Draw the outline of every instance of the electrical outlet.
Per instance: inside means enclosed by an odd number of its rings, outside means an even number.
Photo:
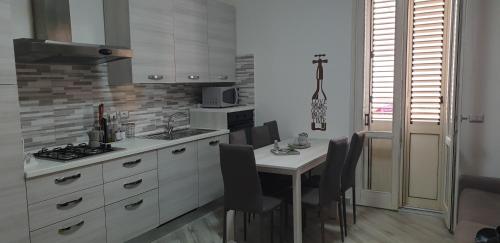
[[[127,111],[123,111],[119,112],[119,114],[120,118],[125,119],[125,118],[129,118],[129,112]]]

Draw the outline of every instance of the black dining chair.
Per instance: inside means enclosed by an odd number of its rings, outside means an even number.
[[[319,212],[321,224],[320,223],[322,238],[322,243],[325,242],[325,221],[330,218],[331,211],[337,208],[337,218],[339,222],[342,242],[344,239],[344,226],[341,191],[341,178],[344,164],[347,152],[347,138],[341,138],[330,141],[324,169],[320,178],[319,187],[317,188],[304,188],[304,192],[302,196],[302,204],[306,207],[302,210],[307,210],[307,207],[311,207],[315,209]]]
[[[269,130],[270,129],[266,126],[256,126],[258,127],[253,127],[251,130],[251,138],[254,149],[258,149],[264,147],[273,143]]]
[[[282,193],[286,191],[292,184],[291,176],[273,174],[271,173],[265,173],[261,172],[259,174],[263,187],[264,194],[270,196],[278,196]],[[273,144],[273,143],[269,127],[264,125],[263,126],[253,127],[251,131],[252,137],[252,141],[254,149],[257,149]]]
[[[273,221],[274,217],[273,212],[278,209],[282,209],[283,202],[281,199],[265,196],[263,195],[259,177],[257,172],[254,152],[252,146],[246,145],[240,145],[220,144],[220,158],[221,168],[224,186],[224,218],[223,243],[227,243],[227,212],[230,210],[240,211],[246,214],[258,214],[262,217],[265,213],[270,216],[271,228],[271,242],[273,242]],[[283,239],[283,230],[280,230],[280,243]],[[246,219],[244,219],[245,235],[244,237],[246,241]],[[262,232],[261,230],[261,243],[262,241]],[[283,223],[279,225],[282,227]]]
[[[345,165],[342,174],[342,180],[341,187],[343,210],[343,216],[345,228],[345,234],[347,237],[347,224],[346,193],[347,190],[352,189],[352,197],[353,219],[353,223],[356,224],[356,188],[355,184],[356,180],[356,168],[361,154],[364,146],[365,134],[364,132],[357,132],[352,135],[350,143],[349,150],[347,155]]]
[[[237,131],[231,132],[229,135],[229,143],[231,144],[248,145],[248,143],[247,136],[245,130],[239,130]]]
[[[280,142],[281,141],[280,138],[278,126],[277,121],[273,120],[273,121],[266,122],[265,121],[264,126],[268,127],[271,139],[272,142],[276,141]]]

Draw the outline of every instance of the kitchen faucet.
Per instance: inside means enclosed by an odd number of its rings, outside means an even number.
[[[173,124],[173,118],[178,117],[188,117],[187,113],[183,112],[176,112],[168,116],[167,122],[165,126],[166,133],[167,133],[169,137],[172,137],[173,135],[174,128],[175,128]]]

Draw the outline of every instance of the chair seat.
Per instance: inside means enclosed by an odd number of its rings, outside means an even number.
[[[263,212],[268,212],[272,210],[273,210],[278,207],[282,204],[282,200],[272,197],[263,196]]]

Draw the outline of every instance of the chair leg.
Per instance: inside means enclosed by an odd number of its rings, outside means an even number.
[[[280,241],[278,242],[282,243],[284,242],[285,232],[285,219],[286,215],[285,206],[286,203],[283,203],[280,207],[280,226],[279,224],[280,230]]]
[[[303,205],[302,207],[302,225],[303,231],[307,226],[307,210]]]
[[[272,209],[270,213],[270,242],[273,243],[274,241],[273,233],[274,231],[274,213]]]
[[[356,224],[356,197],[355,184],[352,188],[352,196],[353,200],[352,200],[353,216],[353,224]]]
[[[323,219],[321,219],[321,227],[320,225],[321,229],[321,242],[324,243],[325,243],[325,224]]]
[[[223,222],[223,243],[227,243],[227,211],[224,207]]]
[[[347,216],[346,201],[345,192],[343,192],[342,195],[342,202],[343,220],[345,235],[346,237],[347,235],[347,227],[348,229],[347,220]]]
[[[244,241],[247,241],[247,219],[248,213],[245,212],[244,215],[244,221],[243,219],[244,227]]]
[[[341,237],[342,242],[344,242],[344,230],[343,223],[342,208],[340,200],[337,204],[338,210],[338,215],[339,223],[340,227]]]

